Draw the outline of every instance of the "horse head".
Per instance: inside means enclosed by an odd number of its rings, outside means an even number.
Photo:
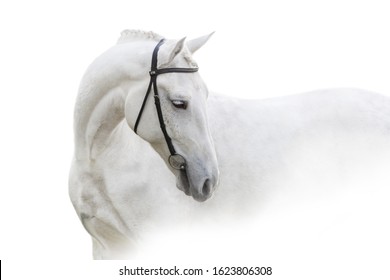
[[[143,90],[134,91],[126,98],[125,114],[128,125],[142,138],[149,143],[162,158],[173,173],[177,177],[176,184],[178,188],[198,201],[204,201],[210,198],[218,183],[219,177],[218,163],[212,137],[208,126],[207,105],[208,89],[197,70],[197,65],[191,55],[205,43],[212,34],[186,42],[184,39],[178,40],[161,40],[158,44],[154,44],[153,52],[146,52],[144,65],[152,63],[145,75],[143,81]],[[149,86],[146,85],[149,78]]]

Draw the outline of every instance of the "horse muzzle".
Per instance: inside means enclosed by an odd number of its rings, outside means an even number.
[[[218,176],[211,176],[198,180],[191,180],[189,177],[188,170],[180,170],[177,180],[177,187],[185,193],[186,195],[191,196],[198,202],[203,202],[209,199],[212,195],[218,184]]]

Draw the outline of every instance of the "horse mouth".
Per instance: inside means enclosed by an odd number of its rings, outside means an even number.
[[[191,196],[190,185],[188,177],[187,172],[186,170],[180,170],[177,179],[177,185],[178,189],[182,190],[187,196]]]

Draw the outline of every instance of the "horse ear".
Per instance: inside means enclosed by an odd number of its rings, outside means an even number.
[[[175,57],[175,56],[181,52],[184,46],[184,42],[186,38],[185,36],[184,38],[180,39],[176,44],[172,50],[169,57],[168,62],[168,63],[172,61]]]
[[[209,34],[201,37],[190,40],[187,42],[187,46],[190,51],[193,54],[195,52],[206,43],[209,39],[215,32],[213,32]]]

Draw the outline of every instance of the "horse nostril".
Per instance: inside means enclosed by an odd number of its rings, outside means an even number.
[[[209,196],[211,192],[212,188],[211,181],[208,179],[207,178],[203,186],[202,190],[202,194],[205,196]]]

